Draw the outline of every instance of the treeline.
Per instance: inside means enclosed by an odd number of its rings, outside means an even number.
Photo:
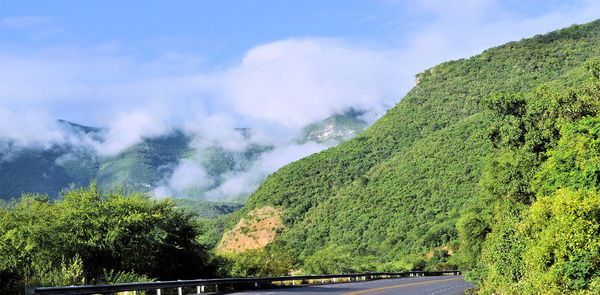
[[[25,286],[57,286],[116,283],[225,277],[271,276],[288,274],[293,265],[294,258],[284,249],[270,253],[260,250],[236,254],[217,254],[214,250],[231,216],[226,216],[216,220],[201,219],[193,210],[180,208],[174,199],[155,199],[149,194],[123,188],[102,191],[93,183],[87,187],[75,187],[63,193],[58,200],[53,200],[46,195],[28,194],[8,202],[0,201],[0,294],[18,294],[24,291]]]
[[[121,189],[102,191],[94,184],[84,188],[75,188],[65,193],[60,201],[52,201],[45,195],[25,195],[19,199],[0,205],[0,290],[8,295],[22,292],[25,285],[52,286],[110,283],[206,277],[216,275],[217,264],[209,251],[210,246],[202,243],[202,235],[208,231],[202,223],[190,214],[175,208],[171,199],[155,200],[146,194]]]
[[[243,207],[243,204],[239,203],[221,202],[205,201],[201,200],[181,199],[175,199],[176,207],[189,211],[199,218],[208,219],[212,220],[224,215],[231,213]]]

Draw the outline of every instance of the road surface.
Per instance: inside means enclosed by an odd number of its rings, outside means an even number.
[[[246,295],[271,295],[290,294],[297,295],[308,294],[306,295],[325,294],[352,295],[362,294],[367,295],[379,294],[377,295],[445,295],[465,295],[464,290],[473,287],[473,285],[464,281],[463,276],[432,276],[430,277],[400,278],[394,279],[384,279],[351,283],[343,283],[320,285],[315,285],[277,289],[253,290],[231,293],[227,294]]]

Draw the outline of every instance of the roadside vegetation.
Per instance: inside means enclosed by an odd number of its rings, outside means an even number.
[[[584,64],[590,78],[571,87],[555,89],[550,85],[543,85],[531,92],[497,95],[486,101],[489,117],[492,124],[487,137],[495,146],[495,154],[487,163],[482,182],[483,194],[461,219],[458,227],[470,257],[470,276],[482,282],[482,294],[491,294],[500,291],[512,294],[600,294],[600,194],[600,115],[600,64],[593,61]]]
[[[25,195],[20,198],[3,204],[0,209],[0,288],[4,293],[13,294],[22,292],[25,285],[53,286],[144,281],[152,279],[179,279],[215,275],[216,265],[207,245],[200,243],[203,225],[190,214],[175,208],[172,199],[154,200],[147,194],[118,189],[111,191],[102,191],[93,184],[88,187],[76,188],[65,193],[60,200],[52,201],[45,195]]]

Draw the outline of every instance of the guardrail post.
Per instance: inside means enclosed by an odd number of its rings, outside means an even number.
[[[218,292],[219,288],[217,283],[215,286],[215,291]]]
[[[161,289],[157,289],[156,292],[157,295],[161,295]]]
[[[178,290],[178,295],[183,295],[182,287],[179,287]]]
[[[258,282],[255,282],[254,285],[255,288],[258,288],[259,287]]]

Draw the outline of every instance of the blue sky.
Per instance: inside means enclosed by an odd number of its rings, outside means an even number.
[[[447,60],[470,57],[488,48],[575,24],[585,23],[600,17],[600,1],[436,0],[408,1],[390,0],[354,1],[350,0],[328,1],[149,1],[23,1],[1,0],[0,5],[0,161],[10,160],[10,155],[25,147],[43,149],[65,144],[96,152],[100,156],[112,156],[147,137],[163,135],[177,129],[202,138],[192,146],[199,150],[214,145],[239,152],[252,142],[273,144],[274,149],[262,157],[251,171],[230,175],[215,193],[216,198],[251,191],[264,176],[288,163],[328,147],[313,142],[298,144],[297,137],[306,125],[352,108],[366,110],[365,120],[372,122],[397,103],[414,86],[416,74]],[[203,167],[189,161],[181,161],[158,195],[175,193],[202,182]],[[57,123],[56,118],[105,128],[104,141],[72,133]],[[241,137],[235,127],[252,127],[253,135],[250,139]]]
[[[6,18],[31,17],[31,23],[20,30],[3,30],[9,38],[4,38],[4,43],[36,47],[59,43],[96,44],[108,42],[118,43],[123,50],[140,58],[148,58],[168,52],[187,53],[204,57],[209,65],[217,65],[242,56],[244,52],[257,45],[292,37],[345,37],[377,42],[397,42],[398,27],[409,25],[413,20],[408,20],[406,24],[398,23],[398,13],[392,12],[389,8],[402,11],[401,7],[373,1],[177,1],[35,1],[28,2],[18,1],[5,3],[2,15]],[[39,30],[38,34],[27,35],[29,29]]]
[[[0,110],[6,121],[0,134],[25,144],[49,139],[35,137],[39,133],[53,134],[47,127],[52,119],[60,119],[109,128],[124,145],[134,143],[143,136],[157,135],[175,128],[207,128],[212,125],[262,128],[279,132],[293,130],[353,106],[368,110],[372,121],[398,101],[414,84],[414,75],[443,61],[472,56],[489,47],[578,23],[594,20],[600,13],[600,5],[593,1],[433,0],[415,1],[64,1],[22,1],[2,0],[0,6]]]
[[[446,9],[448,1],[423,1],[419,5],[417,1],[203,1],[18,1],[4,0],[0,5],[0,19],[4,20],[1,45],[32,50],[52,45],[84,45],[113,44],[125,53],[131,54],[140,59],[150,59],[173,52],[201,56],[210,67],[227,64],[241,58],[246,51],[258,45],[289,38],[308,37],[329,37],[342,38],[380,47],[401,47],[410,35],[421,30],[440,17],[438,9]],[[456,1],[449,10],[485,6],[488,11],[483,13],[489,23],[511,19],[515,20],[533,18],[556,11],[580,9],[589,4],[579,1],[484,1]]]

